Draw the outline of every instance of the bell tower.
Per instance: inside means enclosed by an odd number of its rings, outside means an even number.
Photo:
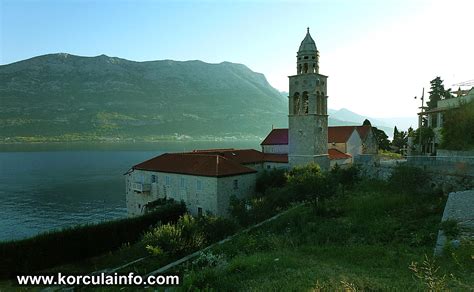
[[[322,170],[329,170],[328,147],[327,148],[328,139],[327,91],[327,76],[319,74],[319,54],[316,45],[309,32],[309,27],[307,33],[301,44],[297,53],[297,74],[289,77],[289,128],[288,133],[289,153],[288,155],[290,167],[304,165],[313,162],[318,164]]]

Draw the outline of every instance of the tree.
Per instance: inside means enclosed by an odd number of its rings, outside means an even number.
[[[433,129],[428,127],[422,127],[421,130],[421,145],[425,145],[430,144],[433,140],[435,135]],[[420,128],[419,128],[415,131],[414,132],[414,143],[415,145],[419,145],[420,141]]]
[[[392,142],[392,145],[398,148],[398,153],[400,152],[399,150],[407,146],[408,140],[408,133],[403,131],[398,131],[397,127],[395,126],[394,130],[394,134]]]
[[[451,89],[445,90],[443,83],[443,80],[438,76],[430,82],[429,100],[427,103],[427,105],[429,109],[433,109],[437,107],[437,102],[443,99],[448,99],[453,97],[451,93]]]
[[[470,103],[462,104],[459,108],[450,110],[445,112],[443,121],[442,135],[443,139],[441,145],[442,148],[453,150],[469,150],[474,149],[474,132],[473,128],[474,122],[474,103],[472,100]]]
[[[371,122],[367,119],[365,119],[363,123],[363,126],[371,126]]]
[[[388,137],[384,131],[379,129],[375,127],[372,127],[373,130],[376,138],[379,149],[384,150],[390,150],[390,142],[388,139]]]

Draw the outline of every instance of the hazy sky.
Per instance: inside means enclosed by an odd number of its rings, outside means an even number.
[[[320,52],[320,73],[329,75],[328,85],[329,107],[336,109],[345,107],[361,114],[377,117],[414,116],[420,103],[414,96],[420,95],[423,87],[428,91],[429,81],[440,75],[445,81],[446,88],[458,82],[474,79],[474,1],[465,0],[433,1],[409,0],[387,1],[326,0],[313,1],[130,1],[86,0],[0,0],[0,64],[6,64],[43,54],[63,52],[82,56],[109,55],[137,61],[166,59],[181,60],[201,60],[212,63],[227,61],[245,64],[254,71],[264,73],[271,85],[282,91],[288,91],[288,75],[295,74],[297,50],[308,26]]]

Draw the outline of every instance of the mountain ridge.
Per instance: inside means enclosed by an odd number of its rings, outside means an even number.
[[[184,138],[189,139],[216,139],[224,137],[232,139],[262,139],[272,127],[287,127],[287,98],[269,84],[264,74],[255,72],[243,64],[227,62],[207,63],[199,60],[177,61],[170,60],[136,61],[102,55],[91,57],[85,57],[64,53],[57,53],[39,56],[0,66],[0,141],[55,141],[115,139],[121,140],[132,139],[152,140]],[[348,123],[330,117],[330,125],[344,125]]]

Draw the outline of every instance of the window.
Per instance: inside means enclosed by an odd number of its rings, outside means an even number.
[[[171,183],[171,180],[169,176],[166,176],[165,179],[166,184],[168,187]]]
[[[294,99],[293,104],[294,108],[293,109],[293,114],[299,114],[300,108],[300,96],[299,92],[295,92],[293,98]]]
[[[184,190],[185,186],[185,178],[182,177],[180,181],[180,185],[182,189],[183,188]]]
[[[236,179],[237,180],[233,180],[233,189],[238,189],[238,180]]]
[[[198,216],[202,216],[203,215],[203,211],[201,207],[198,207]]]
[[[151,175],[151,183],[156,183],[157,181],[157,176],[155,175]]]
[[[199,180],[197,180],[197,190],[202,190],[202,182]]]
[[[309,105],[308,92],[304,91],[306,92],[303,92],[303,112],[304,114],[308,114],[309,109]]]

